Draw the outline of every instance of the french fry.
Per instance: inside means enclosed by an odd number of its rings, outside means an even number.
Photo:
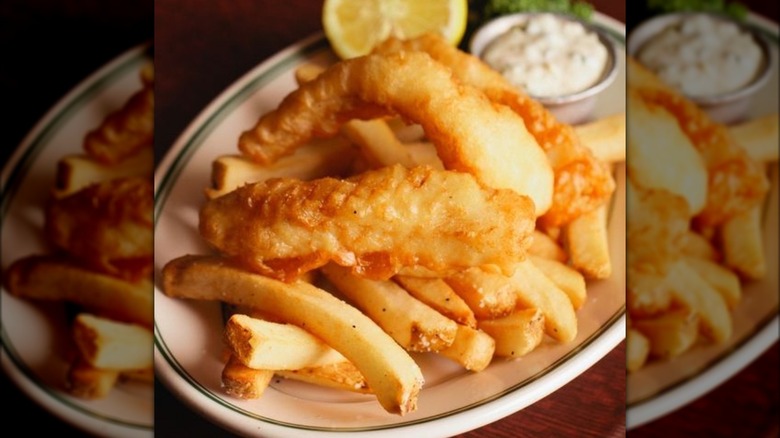
[[[686,264],[700,275],[699,276],[719,292],[724,299],[727,305],[731,310],[735,309],[741,299],[742,294],[741,285],[739,278],[734,272],[719,264],[708,259],[697,258],[693,257],[685,257]]]
[[[688,231],[685,236],[682,245],[682,253],[687,256],[715,261],[720,261],[721,256],[715,247],[707,238],[700,234],[692,231]]]
[[[351,302],[373,320],[400,345],[409,351],[423,352],[440,350],[452,344],[455,338],[457,327],[456,323],[415,298],[395,282],[372,280],[352,275],[349,269],[330,263],[321,269],[325,277]]]
[[[120,372],[119,376],[120,380],[125,381],[133,381],[147,383],[154,383],[154,370],[153,366],[148,368],[133,370],[125,370]]]
[[[767,269],[764,251],[761,218],[761,205],[756,205],[749,210],[733,217],[719,227],[718,234],[723,252],[725,264],[746,278],[751,279],[759,279],[764,277]]]
[[[226,393],[229,395],[243,399],[255,399],[260,398],[268,386],[274,375],[274,371],[268,370],[250,368],[244,364],[232,354],[223,368],[221,375],[222,386]]]
[[[571,265],[590,279],[604,279],[609,277],[613,271],[609,251],[607,231],[607,205],[602,205],[596,209],[577,218],[565,226],[564,233],[564,245],[568,252]]]
[[[284,370],[290,370],[341,362],[346,360],[342,355],[320,340],[299,327],[289,324],[281,324],[253,318],[240,314],[234,314],[229,319],[224,330],[224,336],[227,344],[231,349],[233,357],[246,366],[255,369]]]
[[[596,157],[603,161],[612,163],[626,160],[626,117],[625,113],[618,113],[598,119],[589,123],[575,126],[575,131],[583,144],[591,150]]]
[[[107,275],[86,269],[69,260],[57,256],[38,255],[16,260],[4,274],[5,288],[15,295],[23,298],[53,301],[68,301],[82,306],[91,312],[123,322],[136,323],[149,327],[153,325],[153,303],[152,284],[148,280],[132,283]]]
[[[518,299],[518,305],[527,308],[538,308],[544,316],[545,333],[557,340],[563,342],[573,341],[577,333],[577,321],[573,306],[568,296],[534,265],[529,259],[516,265],[517,269],[510,279]]]
[[[556,260],[535,256],[529,256],[532,263],[557,285],[560,289],[564,291],[570,299],[575,310],[580,309],[585,302],[587,295],[587,285],[584,276],[578,271]]]
[[[465,301],[453,291],[451,287],[441,278],[431,278],[400,276],[396,276],[392,279],[402,287],[414,297],[426,304],[440,313],[456,322],[473,328],[476,327],[476,319],[473,312]]]
[[[770,114],[738,124],[729,128],[733,138],[743,147],[751,158],[759,162],[778,161],[778,122],[778,113]]]
[[[260,181],[276,177],[293,177],[306,180],[333,175],[343,174],[352,164],[354,153],[352,146],[345,140],[339,137],[322,140],[314,140],[298,149],[294,154],[283,157],[270,165],[263,165],[256,163],[241,155],[226,155],[216,158],[212,164],[212,186],[206,189],[206,197],[215,198],[223,195],[246,183]]]
[[[142,149],[137,153],[118,163],[112,164],[102,163],[87,155],[70,155],[62,158],[57,162],[56,181],[53,193],[56,198],[62,198],[77,192],[88,185],[113,179],[125,177],[151,175],[154,165],[153,151],[151,147]]]
[[[639,331],[633,328],[628,328],[626,335],[626,364],[628,372],[633,372],[642,368],[647,361],[650,349],[650,341]]]
[[[397,138],[382,118],[372,120],[351,120],[342,126],[341,132],[345,137],[358,146],[372,167],[380,167],[398,163],[410,168],[416,164],[408,149]]]
[[[699,330],[699,315],[695,311],[684,309],[678,309],[653,318],[632,320],[632,327],[646,337],[649,342],[649,352],[652,357],[667,359],[677,356],[690,349],[698,338]]]
[[[163,291],[170,297],[200,300],[220,300],[230,304],[253,307],[266,311],[307,330],[341,353],[360,370],[382,406],[389,412],[403,415],[416,409],[417,397],[424,381],[420,368],[404,349],[370,319],[358,310],[317,287],[303,282],[285,283],[246,271],[219,257],[205,256],[184,256],[168,262],[162,270]]]
[[[435,146],[431,143],[426,141],[415,141],[417,142],[405,143],[404,145],[413,162],[418,165],[428,165],[437,169],[445,169],[437,153]]]
[[[153,364],[152,351],[153,341],[151,331],[147,328],[139,325],[123,323],[86,313],[80,313],[75,317],[73,325],[73,335],[75,343],[85,361],[95,368],[127,371],[150,368]]]
[[[701,332],[717,343],[722,343],[729,339],[732,333],[732,321],[726,303],[721,294],[706,282],[684,259],[675,263],[669,271],[666,280],[673,298],[689,310],[699,314],[699,324]]]
[[[445,279],[446,283],[451,287],[453,291],[465,301],[474,313],[477,319],[488,319],[500,317],[511,313],[516,306],[517,298],[511,283],[504,274],[490,272],[478,267],[474,267],[462,271]]]
[[[522,357],[537,348],[540,344],[544,335],[544,316],[539,309],[531,308],[527,309],[519,309],[511,314],[501,318],[489,320],[480,320],[478,324],[479,328],[495,340],[495,354],[502,357],[513,358]]]
[[[87,399],[101,399],[106,397],[115,385],[119,377],[119,371],[95,368],[87,362],[82,357],[77,357],[71,364],[68,370],[66,381],[66,390],[71,394],[77,397]]]
[[[456,338],[450,346],[437,353],[452,360],[461,365],[467,370],[476,372],[484,370],[491,362],[493,358],[495,350],[495,340],[491,337],[481,330],[458,324]]]
[[[371,394],[372,392],[363,376],[360,372],[351,362],[344,360],[345,361],[314,367],[309,367],[297,370],[276,370],[276,375],[289,379],[305,382],[319,386],[327,387],[365,394]]]
[[[534,230],[533,235],[532,243],[528,251],[530,255],[549,259],[564,263],[568,260],[568,256],[564,248],[563,248],[550,236],[538,230]]]

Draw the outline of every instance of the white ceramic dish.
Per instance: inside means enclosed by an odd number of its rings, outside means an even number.
[[[431,355],[417,355],[426,379],[417,411],[403,417],[387,414],[372,396],[349,394],[288,381],[275,381],[259,400],[238,400],[225,395],[220,387],[221,355],[222,312],[219,304],[170,299],[158,287],[155,292],[155,364],[158,378],[196,412],[227,429],[242,435],[285,436],[331,436],[350,432],[350,436],[449,436],[479,427],[524,408],[569,382],[612,350],[625,337],[624,212],[623,171],[618,172],[621,183],[611,210],[610,243],[615,267],[613,278],[590,285],[588,302],[579,313],[579,335],[572,344],[546,346],[519,361],[494,363],[486,371],[469,374],[450,361]],[[219,155],[236,152],[238,135],[257,120],[259,115],[274,108],[295,85],[293,71],[304,62],[332,63],[335,59],[322,35],[315,35],[281,52],[252,70],[225,91],[200,114],[179,138],[158,168],[156,175],[155,271],[158,276],[165,263],[181,255],[205,253],[209,251],[197,232],[198,211],[204,200],[203,189],[209,184],[212,161]],[[612,98],[602,100],[594,115],[598,117],[624,111],[625,98],[624,79],[620,78],[604,95]],[[602,16],[598,21],[619,35],[625,33],[622,24]]]
[[[776,162],[771,167],[772,189],[764,215],[768,276],[761,281],[746,284],[743,289],[743,300],[733,314],[734,333],[728,344],[697,347],[672,361],[654,363],[627,377],[627,428],[631,429],[654,420],[687,404],[723,383],[760,355],[778,339],[778,224],[778,166]],[[770,79],[756,95],[747,117],[757,117],[778,111],[778,79],[777,62]],[[777,57],[778,24],[752,14],[748,22],[769,35],[773,35],[772,56]]]
[[[43,239],[44,204],[49,191],[53,187],[57,160],[66,154],[83,152],[81,142],[86,132],[98,125],[111,109],[119,108],[129,96],[141,86],[139,75],[140,67],[149,60],[148,47],[142,46],[129,50],[87,78],[64,97],[44,116],[27,136],[4,167],[2,175],[2,268],[6,269],[12,262],[24,256],[50,252]],[[91,401],[75,398],[58,389],[63,381],[68,364],[61,354],[68,332],[65,317],[65,306],[60,303],[38,303],[19,299],[2,290],[2,365],[5,372],[31,398],[64,421],[93,434],[108,436],[147,437],[153,434],[153,384],[123,383],[114,388],[106,399]]]

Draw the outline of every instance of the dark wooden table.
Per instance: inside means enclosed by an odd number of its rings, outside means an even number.
[[[156,0],[155,5],[156,75],[156,150],[160,158],[198,113],[230,84],[259,63],[289,45],[322,29],[320,20],[321,2],[300,0],[274,1],[242,0],[218,3],[210,0]],[[531,406],[499,421],[466,433],[463,437],[572,436],[611,437],[624,436],[625,430],[625,350],[622,344],[568,385]],[[156,435],[161,436],[210,436],[221,433],[219,429],[191,411],[160,385],[156,392]],[[625,3],[601,1],[598,10],[625,22]]]

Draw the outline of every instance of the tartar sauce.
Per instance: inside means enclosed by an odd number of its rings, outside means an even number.
[[[482,55],[484,61],[503,75],[512,83],[534,97],[553,97],[566,95],[582,91],[600,80],[608,61],[608,53],[598,36],[580,23],[552,14],[533,14],[495,39],[486,49]]]
[[[669,27],[644,45],[638,55],[639,61],[654,71],[668,84],[676,87],[689,96],[704,96],[720,94],[736,90],[752,81],[759,71],[762,61],[762,51],[749,33],[744,32],[734,23],[706,14],[692,16],[678,24]]]

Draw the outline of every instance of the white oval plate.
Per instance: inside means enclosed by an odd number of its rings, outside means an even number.
[[[625,246],[624,195],[622,181],[611,211],[610,242],[614,264],[613,279],[590,284],[588,302],[579,313],[579,335],[574,342],[564,345],[547,345],[518,361],[497,361],[481,373],[468,373],[452,362],[433,355],[416,355],[426,379],[416,412],[402,417],[385,413],[373,396],[359,395],[320,388],[285,380],[275,381],[258,400],[238,400],[225,395],[220,387],[223,319],[220,304],[170,299],[158,287],[155,292],[155,363],[157,375],[175,394],[196,411],[225,428],[243,435],[286,436],[319,436],[350,432],[352,436],[397,436],[401,433],[411,433],[415,436],[449,436],[482,426],[526,407],[572,380],[612,350],[625,336],[624,254]],[[205,198],[203,191],[210,182],[211,163],[217,156],[237,152],[237,135],[254,124],[260,115],[276,107],[280,100],[295,87],[294,69],[305,62],[332,63],[335,59],[323,35],[314,35],[262,63],[231,86],[203,111],[179,138],[158,168],[155,176],[156,192],[155,264],[157,275],[168,261],[186,254],[209,253],[197,231],[198,211]],[[620,79],[605,93],[596,110],[596,117],[625,111],[624,75]],[[624,44],[624,26],[618,22],[600,15],[598,22],[609,29]],[[626,59],[621,55],[622,72]]]
[[[141,87],[139,72],[142,65],[151,59],[145,44],[128,50],[85,79],[50,109],[25,138],[3,169],[0,215],[2,219],[2,270],[21,257],[52,252],[43,239],[44,205],[50,190],[54,185],[57,161],[66,154],[83,153],[82,140],[87,132],[97,126],[109,112],[122,106],[129,96]],[[127,382],[117,385],[106,399],[90,401],[72,397],[58,388],[63,384],[68,364],[62,355],[68,332],[65,307],[62,303],[40,303],[19,299],[2,289],[2,366],[11,379],[35,401],[63,420],[94,434],[109,436],[149,437],[153,433],[153,385]]]
[[[760,281],[747,283],[743,287],[743,297],[739,306],[733,313],[734,332],[732,337],[726,344],[698,346],[672,361],[651,363],[637,372],[627,375],[627,429],[634,428],[658,418],[687,404],[723,383],[759,356],[778,339],[778,188],[778,164],[774,163],[771,169],[772,190],[764,215],[765,250],[768,269],[768,276]],[[769,81],[757,95],[756,100],[752,103],[748,119],[778,112],[778,79],[777,62],[773,62],[775,69]],[[748,21],[770,37],[773,57],[778,58],[778,24],[752,14]]]

